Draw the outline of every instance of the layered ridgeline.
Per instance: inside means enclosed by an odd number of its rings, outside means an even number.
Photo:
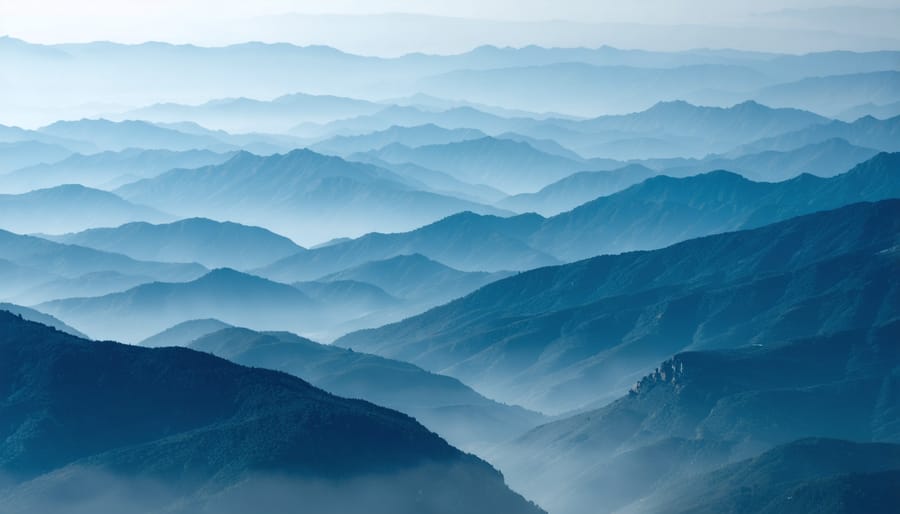
[[[570,261],[600,254],[658,248],[691,238],[738,229],[754,227],[800,215],[858,202],[900,197],[900,153],[888,154],[882,153],[844,173],[830,178],[823,178],[805,174],[783,182],[754,182],[730,172],[717,171],[687,178],[654,177],[613,195],[599,198],[547,220],[528,239],[530,246],[543,250],[564,261]]]
[[[861,201],[875,201],[900,196],[900,154],[880,154],[845,173],[828,178],[803,175],[787,181],[774,183],[753,182],[734,173],[718,171],[687,178],[654,177],[614,194],[598,198],[569,211],[547,218],[532,214],[506,218],[460,214],[410,232],[394,234],[370,234],[355,240],[340,242],[287,258],[261,269],[259,273],[281,281],[308,280],[374,259],[381,259],[403,254],[418,253],[452,267],[467,271],[522,270],[609,253],[658,248],[694,237],[758,226],[791,217]]]
[[[73,291],[78,291],[82,294],[104,294],[129,288],[138,283],[155,280],[174,281],[194,280],[208,271],[200,264],[179,264],[136,260],[126,256],[74,245],[62,244],[36,237],[20,235],[0,230],[0,279],[0,297],[13,299],[20,298],[57,298],[67,296]]]
[[[475,184],[484,184],[514,194],[537,190],[576,171],[591,169],[596,163],[543,152],[524,142],[487,137],[444,144],[425,145],[413,148],[397,143],[388,145],[372,153],[374,157],[390,163],[410,163],[449,174],[460,180]],[[609,162],[604,161],[600,164],[604,166]]]
[[[475,457],[460,452],[405,415],[366,402],[339,398],[283,373],[243,367],[206,354],[179,348],[146,349],[109,342],[91,342],[0,312],[0,382],[3,399],[0,415],[4,420],[0,465],[5,480],[0,499],[3,510],[18,512],[47,512],[59,509],[125,513],[271,510],[285,512],[377,512],[408,513],[431,512],[536,513],[541,511],[505,487],[499,473]]]
[[[567,111],[574,114],[639,110],[663,98],[684,98],[707,103],[758,97],[763,88],[806,78],[897,70],[897,52],[830,52],[793,55],[711,51],[659,52],[624,50],[602,46],[597,33],[607,33],[594,27],[570,25],[561,30],[591,31],[594,49],[543,48],[530,45],[519,48],[480,47],[458,55],[426,55],[445,52],[430,44],[434,30],[423,30],[418,52],[394,58],[356,56],[329,47],[250,43],[214,48],[156,43],[152,45],[127,45],[105,42],[44,46],[4,37],[0,42],[11,66],[22,69],[19,86],[5,99],[4,106],[29,119],[42,117],[35,109],[43,98],[47,109],[58,109],[70,117],[89,104],[116,98],[126,105],[140,105],[165,100],[187,103],[215,94],[227,98],[251,97],[270,99],[295,91],[299,83],[308,91],[323,91],[349,97],[402,96],[416,90],[438,96],[533,111]],[[266,110],[294,114],[298,122],[323,119],[320,106],[365,110],[370,105],[351,102],[332,102],[322,97],[288,97],[274,101]],[[390,15],[381,18],[390,32],[402,33],[436,20]],[[537,42],[531,36],[545,31],[522,25],[517,28],[517,46]],[[493,27],[454,24],[457,34],[493,31]],[[187,80],[159,81],[160,76],[178,76],[183,69],[203,72]],[[351,34],[358,20],[343,18],[342,30],[330,31]],[[54,94],[53,81],[66,76],[67,91]],[[837,92],[852,91],[855,106],[865,98],[842,82]],[[832,34],[817,34],[823,45],[835,44]],[[250,120],[245,111],[238,110],[230,121]],[[253,130],[273,128],[272,123],[258,123]],[[647,29],[647,37],[661,30],[658,26]],[[842,106],[850,94],[836,95]],[[318,20],[296,18],[303,23],[318,24]],[[745,38],[761,37],[756,32],[746,32]],[[767,32],[762,37],[784,37],[780,34]],[[883,104],[890,99],[879,93],[878,101]],[[251,111],[265,122],[265,112]],[[863,76],[851,84],[866,84]],[[190,112],[192,116],[204,116],[206,112]],[[272,38],[290,38],[286,32]],[[632,37],[634,27],[625,29]]]
[[[275,132],[282,132],[295,125],[298,119],[304,119],[315,122],[325,122],[356,115],[373,113],[384,108],[383,105],[362,100],[325,95],[312,95],[297,93],[280,96],[269,101],[264,101],[243,97],[212,100],[198,105],[190,105],[174,103],[159,103],[127,112],[122,116],[156,122],[171,123],[191,120],[202,125],[232,132],[252,132],[261,130]]]
[[[289,330],[328,341],[354,330],[375,327],[423,312],[429,308],[469,293],[488,283],[506,277],[509,273],[482,273],[458,271],[417,254],[372,262],[312,281],[297,281],[289,285],[226,268],[217,269],[195,280],[186,282],[158,282],[150,279],[97,273],[65,281],[57,280],[30,289],[14,298],[32,303],[42,302],[39,307],[78,326],[94,337],[136,342],[172,325],[195,319],[215,318],[234,324],[261,330]],[[124,285],[129,278],[135,281],[131,286],[103,291],[103,281]]]
[[[189,282],[156,282],[145,284],[120,292],[97,297],[81,297],[50,301],[39,305],[39,309],[65,320],[97,339],[112,339],[134,343],[176,324],[194,319],[215,318],[232,324],[267,330],[283,329],[308,334],[321,329],[332,321],[330,317],[341,317],[342,312],[329,312],[297,288],[226,268],[219,268]]]
[[[20,168],[51,162],[59,161],[71,155],[71,151],[61,146],[33,140],[17,141],[11,141],[7,142],[0,140],[0,174],[4,174]],[[9,192],[5,187],[4,192]]]
[[[281,281],[310,280],[362,265],[374,260],[382,260],[404,255],[419,254],[457,270],[494,272],[527,269],[560,263],[557,259],[528,245],[527,238],[538,230],[545,220],[540,215],[528,214],[510,217],[482,216],[469,212],[463,212],[409,232],[388,234],[372,233],[353,240],[340,241],[286,258],[257,270],[259,274]]]
[[[854,145],[890,152],[900,151],[900,144],[897,139],[900,134],[900,116],[896,116],[889,119],[881,120],[867,115],[852,122],[832,121],[828,123],[812,125],[801,129],[767,137],[743,145],[735,149],[732,153],[741,154],[772,150],[779,151],[786,151],[796,149],[806,145],[818,143],[835,138],[841,138]]]
[[[59,233],[83,230],[94,227],[108,225],[116,225],[133,221],[162,222],[170,221],[173,217],[151,207],[130,202],[112,193],[89,188],[79,185],[69,184],[17,194],[0,194],[0,228],[21,233]]]
[[[185,216],[205,216],[264,226],[301,242],[321,242],[338,235],[357,235],[374,230],[407,230],[463,210],[497,214],[498,209],[419,189],[394,173],[366,164],[354,163],[304,150],[296,150],[287,154],[262,157],[242,152],[223,164],[191,170],[174,170],[157,177],[125,186],[117,190],[123,197]]]
[[[900,321],[895,304],[886,324],[786,343],[758,344],[734,350],[689,352],[676,355],[640,381],[623,397],[605,407],[544,425],[496,450],[494,456],[512,484],[554,512],[577,514],[612,512],[647,513],[678,512],[887,512],[898,493],[884,486],[900,474],[900,408],[897,373],[900,368]],[[853,486],[824,494],[822,479]],[[827,438],[859,442],[876,441],[895,443],[862,445],[836,440],[793,441],[809,437]],[[855,474],[888,471],[895,473],[867,480]],[[791,491],[805,491],[794,503],[790,502]],[[753,458],[712,472],[720,466],[749,457]]]
[[[317,152],[343,156],[348,156],[355,153],[377,150],[393,144],[397,144],[412,148],[428,145],[438,145],[483,138],[487,135],[480,130],[464,128],[449,129],[431,123],[414,126],[405,126],[395,125],[383,130],[377,130],[367,134],[355,135],[337,135],[314,144],[309,148]]]
[[[548,412],[562,412],[616,396],[656,363],[685,348],[724,348],[871,326],[888,321],[900,304],[897,276],[900,199],[860,205],[805,216],[753,230],[729,233],[688,241],[660,250],[598,257],[566,265],[538,269],[495,282],[463,298],[396,324],[350,334],[335,342],[339,345],[411,362],[427,369],[457,377],[493,398]]]
[[[216,320],[192,320],[175,326],[141,343],[154,346],[184,346],[210,353],[243,365],[273,369],[293,374],[331,393],[350,398],[359,398],[409,414],[456,446],[469,451],[482,450],[490,445],[510,440],[515,434],[521,434],[548,420],[543,415],[520,408],[504,405],[487,399],[455,379],[428,372],[411,364],[328,345],[323,345],[287,332],[258,332],[243,328],[235,328]]]
[[[202,218],[191,218],[167,224],[131,223],[114,228],[100,228],[48,238],[58,242],[77,245],[127,255],[136,259],[175,262],[196,262],[211,268],[222,267],[247,269],[259,267],[305,250],[290,240],[265,229],[228,222],[219,222]]]
[[[41,163],[24,167],[20,166],[1,177],[0,186],[3,192],[20,193],[36,189],[53,187],[65,184],[77,184],[100,189],[112,189],[140,179],[152,177],[174,168],[194,168],[223,162],[232,156],[228,153],[217,153],[205,150],[189,150],[183,151],[128,149],[117,152],[103,152],[89,155],[75,154],[61,160],[50,163],[43,159]]]
[[[497,202],[495,206],[517,212],[536,212],[548,217],[574,208],[598,197],[611,195],[656,175],[675,177],[686,177],[716,170],[727,170],[754,181],[773,182],[787,180],[806,173],[822,177],[830,177],[846,171],[878,154],[877,150],[853,145],[840,138],[834,138],[785,151],[772,150],[735,156],[711,155],[703,159],[670,158],[658,159],[646,159],[612,170],[575,173],[547,186],[536,192],[514,195]]]
[[[682,101],[658,102],[649,108],[628,114],[601,116],[589,119],[572,119],[559,117],[501,116],[470,107],[458,107],[441,110],[394,106],[375,113],[321,125],[297,127],[296,133],[308,136],[360,135],[387,131],[393,126],[412,127],[431,124],[450,129],[476,129],[493,137],[523,141],[546,153],[577,159],[581,156],[611,159],[638,159],[670,157],[674,156],[700,158],[712,152],[721,153],[752,142],[828,123],[830,119],[808,112],[795,109],[773,109],[754,102],[746,102],[724,108],[695,105]],[[562,153],[536,141],[552,141],[554,147],[569,150]],[[878,150],[890,150],[873,144]],[[433,150],[430,159],[438,157]]]

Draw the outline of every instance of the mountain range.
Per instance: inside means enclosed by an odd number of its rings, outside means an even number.
[[[148,277],[154,280],[166,280],[175,281],[196,279],[207,271],[203,266],[196,264],[182,264],[139,261],[126,256],[73,245],[61,244],[37,237],[20,235],[0,230],[0,271],[4,276],[0,293],[7,298],[25,294],[30,290],[61,279],[83,280],[87,277],[115,274],[125,277]]]
[[[108,342],[91,342],[0,312],[0,353],[3,431],[0,464],[6,483],[0,501],[5,511],[30,512],[97,508],[96,498],[103,497],[102,507],[120,512],[242,512],[251,506],[295,513],[312,506],[317,512],[482,512],[536,513],[541,511],[505,487],[501,475],[485,463],[454,448],[405,415],[366,402],[339,398],[284,373],[243,367],[209,355],[182,348],[147,349]],[[373,491],[377,491],[376,510],[371,504]]]
[[[69,150],[61,146],[30,140],[24,141],[0,142],[0,173],[6,173],[23,167],[58,161],[64,159],[73,153]]]
[[[726,351],[695,351],[678,354],[638,381],[629,392],[609,405],[541,426],[497,451],[494,461],[507,471],[511,483],[556,512],[768,512],[764,504],[775,501],[774,488],[787,492],[817,478],[899,469],[897,455],[899,438],[897,400],[892,398],[900,356],[894,342],[900,333],[900,320],[895,317],[885,325],[788,342],[774,341]],[[831,439],[823,441],[803,440],[810,437]],[[877,445],[873,441],[895,443]]]
[[[382,260],[402,255],[419,254],[457,270],[494,272],[526,269],[559,263],[556,258],[527,246],[524,240],[542,224],[544,219],[538,215],[528,214],[506,218],[494,216],[480,216],[466,211],[409,232],[389,234],[375,233],[313,249],[281,260],[254,271],[261,275],[285,282],[314,279],[361,265],[374,260]]]
[[[248,98],[226,98],[213,100],[197,105],[189,105],[173,103],[162,103],[128,111],[120,116],[154,122],[170,123],[190,120],[201,125],[231,132],[282,132],[295,125],[298,119],[304,119],[311,122],[326,122],[358,115],[369,114],[383,108],[383,105],[363,100],[326,95],[312,95],[296,93],[279,96],[269,101],[265,101]]]
[[[2,176],[4,192],[26,192],[31,190],[76,183],[89,187],[109,190],[140,179],[152,177],[174,168],[194,168],[223,162],[232,156],[228,153],[220,154],[205,150],[189,150],[177,152],[162,150],[129,149],[116,152],[104,152],[88,155],[74,154],[55,162],[22,167]]]
[[[260,267],[305,250],[290,240],[265,229],[228,222],[219,222],[202,218],[190,218],[166,224],[156,225],[140,222],[130,223],[114,228],[99,228],[47,238],[61,243],[72,244],[125,255],[135,259],[168,262],[196,262],[210,268],[228,267],[238,269],[249,269]]]
[[[23,233],[62,233],[76,231],[109,224],[116,225],[133,221],[163,222],[171,220],[171,216],[151,207],[130,202],[112,193],[73,184],[69,184],[46,189],[41,189],[19,194],[0,194],[0,228],[11,231]]]
[[[484,184],[512,194],[537,190],[576,171],[590,168],[592,164],[538,151],[527,143],[489,137],[444,144],[428,145],[411,148],[395,142],[374,152],[374,156],[384,161],[396,163],[410,163],[447,173],[460,180],[475,184]]]
[[[615,397],[656,362],[687,348],[725,348],[756,342],[763,343],[864,327],[887,322],[900,301],[893,271],[897,265],[897,199],[870,204],[859,204],[796,218],[749,231],[735,232],[691,240],[660,250],[603,256],[561,266],[540,268],[489,284],[472,294],[412,318],[377,329],[354,332],[337,340],[335,344],[410,362],[429,370],[457,377],[493,398],[554,414]]]
[[[429,145],[454,143],[468,140],[485,138],[487,134],[475,129],[446,129],[433,124],[418,125],[409,127],[396,125],[383,130],[361,135],[347,136],[338,135],[312,145],[310,149],[317,152],[342,156],[346,156],[356,153],[377,150],[392,144],[398,144],[412,148]]]
[[[325,321],[315,317],[322,314],[313,300],[296,288],[222,267],[189,282],[168,283],[158,282],[143,284],[125,291],[98,297],[61,299],[41,304],[38,308],[67,321],[97,339],[115,339],[130,342],[137,342],[181,322],[194,319],[215,318],[232,324],[261,329],[286,329],[308,333]]]
[[[338,234],[355,236],[374,230],[407,230],[457,212],[468,210],[484,213],[500,213],[498,209],[418,189],[407,184],[404,179],[389,171],[365,164],[351,162],[305,150],[296,150],[286,154],[263,157],[243,152],[222,164],[191,170],[173,170],[158,177],[137,182],[120,188],[116,192],[129,200],[147,204],[184,216],[203,216],[262,226],[287,236],[301,243],[315,243],[328,240]]]
[[[409,414],[456,446],[470,451],[508,440],[512,434],[523,433],[547,420],[544,416],[518,407],[504,405],[487,399],[455,379],[431,373],[410,364],[350,350],[320,344],[286,332],[256,332],[241,328],[223,328],[200,336],[185,345],[195,350],[207,352],[243,365],[284,371],[301,378],[331,393],[350,398],[359,398]]]

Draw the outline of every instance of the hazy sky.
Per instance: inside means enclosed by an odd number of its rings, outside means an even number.
[[[786,51],[805,51],[832,47],[866,49],[893,46],[900,7],[899,0],[860,0],[844,3],[845,8],[837,10],[819,0],[765,0],[743,1],[709,0],[420,0],[241,0],[0,0],[0,33],[34,42],[52,43],[109,40],[132,43],[155,40],[206,45],[228,44],[247,40],[286,41],[298,44],[328,44],[352,51],[380,54],[393,54],[414,51],[458,52],[477,44],[518,44],[529,32],[536,44],[643,46],[657,49],[671,43],[674,48],[708,46],[772,50],[783,44]],[[331,17],[314,24],[305,16],[284,17],[286,13],[305,15],[333,14],[352,15],[407,13],[510,22],[548,22],[553,20],[597,24],[607,31],[606,39],[598,30],[574,30],[562,23],[550,26],[509,23],[494,25],[412,21],[381,17],[365,23]],[[665,25],[689,24],[740,30],[686,31],[686,36],[663,34],[657,41],[643,35],[634,38],[610,25],[626,23]],[[776,30],[770,38],[761,30]],[[891,9],[888,13],[869,9]],[[416,33],[421,28],[428,37]]]

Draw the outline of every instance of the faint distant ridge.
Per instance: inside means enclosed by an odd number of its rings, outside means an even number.
[[[239,269],[249,269],[259,267],[305,250],[290,240],[263,228],[248,226],[230,222],[220,222],[203,218],[190,218],[166,224],[157,225],[141,222],[130,223],[114,228],[98,228],[51,238],[56,241],[124,254],[136,259],[173,262],[197,262],[211,268],[232,267]]]
[[[398,174],[383,168],[324,155],[305,149],[298,149],[285,154],[259,156],[242,151],[224,163],[192,170],[172,170],[157,177],[130,184],[116,191],[126,198],[144,203],[187,217],[206,216],[266,227],[301,243],[323,241],[340,234],[357,235],[375,230],[407,230],[458,212],[469,210],[486,214],[499,214],[504,212],[496,208],[446,195],[420,189]]]

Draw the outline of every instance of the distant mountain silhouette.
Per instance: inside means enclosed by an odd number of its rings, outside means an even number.
[[[738,147],[728,154],[729,156],[742,155],[748,153],[755,153],[772,150],[777,151],[787,151],[835,138],[841,138],[854,145],[889,152],[900,152],[900,144],[897,139],[900,134],[900,116],[882,120],[867,116],[850,123],[835,121],[825,124],[811,126],[807,128],[753,141]]]
[[[361,265],[371,261],[418,253],[443,264],[462,271],[487,271],[520,270],[558,263],[556,259],[527,245],[524,240],[542,224],[544,219],[536,215],[523,215],[507,218],[461,213],[409,232],[393,234],[370,234],[354,240],[340,242],[289,257],[258,270],[259,274],[283,281],[311,280]]]
[[[453,143],[423,146],[412,148],[395,143],[384,147],[373,153],[380,159],[395,163],[408,162],[447,173],[460,180],[476,184],[485,184],[509,193],[518,193],[534,191],[579,170],[590,168],[590,164],[539,151],[527,143],[487,137]]]
[[[660,100],[659,84],[665,84],[664,98],[704,97],[697,92],[704,90],[720,90],[729,91],[754,89],[770,84],[770,79],[759,72],[743,66],[708,64],[661,68],[641,68],[626,66],[599,66],[578,62],[563,62],[541,65],[508,66],[495,69],[460,69],[424,79],[417,84],[420,92],[443,97],[463,97],[471,101],[517,109],[535,110],[535,106],[541,106],[543,110],[568,113],[631,112],[645,108]]]
[[[325,122],[357,115],[368,114],[383,109],[383,105],[362,100],[326,95],[310,95],[297,93],[281,96],[270,101],[265,101],[247,98],[228,98],[212,100],[199,105],[188,105],[173,103],[156,104],[127,112],[124,116],[157,122],[168,122],[191,121],[207,126],[232,132],[274,131],[281,132],[297,124],[298,120],[304,120],[312,122]]]
[[[687,178],[654,177],[610,196],[601,197],[550,218],[531,215],[505,219],[471,214],[460,214],[410,232],[390,234],[371,234],[284,259],[258,271],[262,274],[283,281],[310,280],[370,261],[417,253],[462,271],[517,271],[609,253],[658,248],[694,237],[758,226],[795,216],[861,201],[876,201],[900,196],[896,176],[900,167],[900,154],[880,154],[842,174],[826,179],[805,174],[788,181],[776,183],[753,182],[733,173],[717,171]]]
[[[621,511],[628,512],[695,512],[687,506],[706,506],[697,512],[769,512],[747,500],[766,502],[778,495],[765,487],[794,487],[813,479],[852,473],[900,469],[897,458],[900,445],[858,445],[837,441],[793,443],[757,457],[757,453],[806,437],[824,437],[858,441],[897,441],[900,436],[897,400],[885,395],[892,371],[900,362],[893,343],[900,334],[900,322],[895,318],[886,325],[775,345],[756,345],[728,351],[682,353],[664,362],[651,374],[641,379],[625,396],[606,406],[541,426],[497,451],[496,460],[514,485],[555,510],[576,513]],[[746,457],[756,457],[705,475],[700,474]],[[734,483],[722,480],[736,472]]]
[[[121,292],[139,285],[155,281],[152,277],[145,275],[133,275],[125,274],[115,271],[96,271],[70,278],[63,277],[48,279],[33,287],[28,288],[13,297],[16,301],[26,304],[32,305],[53,300],[76,297],[95,296],[100,296],[112,293]]]
[[[186,346],[195,340],[204,336],[223,329],[233,327],[231,325],[215,319],[209,318],[207,319],[199,319],[186,321],[173,326],[141,341],[138,345],[152,348],[176,346]]]
[[[527,193],[511,196],[495,204],[499,207],[517,212],[535,212],[545,216],[551,216],[574,208],[588,201],[615,193],[657,174],[655,171],[640,165],[631,165],[615,170],[591,172],[578,172],[551,184],[534,193]]]
[[[103,150],[119,151],[131,148],[158,149],[177,151],[196,150],[228,151],[236,149],[216,138],[203,135],[197,135],[157,126],[145,121],[131,120],[116,122],[104,119],[84,119],[75,121],[60,121],[39,129],[39,132],[53,136],[88,142]]]
[[[163,222],[171,220],[171,216],[150,207],[129,202],[114,194],[78,185],[64,185],[46,189],[42,189],[16,195],[8,195],[0,194],[0,228],[21,233],[32,233],[36,232],[59,233],[76,231],[98,226],[120,224],[133,221]]]
[[[130,223],[114,228],[91,229],[83,232],[52,237],[55,241],[124,254],[136,259],[170,262],[198,262],[210,268],[225,267],[248,269],[259,267],[305,250],[290,240],[262,228],[200,218],[192,218],[161,225],[153,225],[146,223]]]
[[[377,157],[371,152],[353,154],[347,157],[348,160],[370,164],[393,172],[402,177],[412,185],[421,189],[441,194],[445,194],[468,200],[482,203],[491,204],[509,196],[498,189],[482,184],[474,184],[460,180],[445,172],[433,170],[416,164],[406,162],[400,163],[388,162]]]
[[[835,116],[859,104],[860,98],[879,104],[887,104],[900,101],[900,72],[895,68],[891,71],[882,71],[822,77],[810,77],[794,82],[766,87],[755,95],[756,99],[768,105],[797,107],[830,116]]]
[[[896,237],[900,199],[812,214],[756,229],[695,239],[660,250],[599,257],[561,266],[536,269],[488,285],[468,296],[398,323],[341,337],[336,344],[406,361],[454,376],[497,399],[555,413],[614,396],[656,362],[686,348],[718,348],[807,336],[885,323],[896,307]]]
[[[359,152],[365,152],[378,149],[393,144],[399,144],[409,147],[416,147],[428,145],[453,143],[468,140],[484,138],[487,134],[475,129],[446,129],[430,123],[413,127],[395,126],[382,130],[362,135],[348,136],[335,136],[313,145],[309,149],[322,153],[344,156]]]
[[[229,158],[230,154],[219,154],[205,150],[191,150],[183,151],[129,149],[116,152],[103,152],[89,155],[75,154],[52,164],[39,164],[23,168],[3,176],[4,192],[23,192],[31,190],[75,183],[95,188],[110,189],[144,178],[149,178],[175,168],[193,168],[223,162]]]
[[[125,256],[72,245],[64,245],[37,237],[20,235],[0,230],[0,272],[6,275],[0,283],[0,292],[7,297],[14,297],[32,289],[62,279],[82,280],[87,276],[98,273],[106,274],[113,273],[133,277],[150,277],[155,280],[193,280],[208,271],[198,264],[178,264],[138,261]],[[3,273],[4,269],[8,270],[10,274]]]
[[[296,150],[284,155],[262,157],[243,152],[223,164],[192,170],[174,170],[155,178],[133,183],[116,191],[125,197],[185,216],[204,216],[263,226],[288,236],[302,243],[323,241],[338,235],[358,235],[374,230],[407,230],[457,212],[468,210],[489,214],[502,212],[497,209],[451,197],[418,190],[406,184],[403,178],[389,171],[364,164],[345,161],[337,157],[326,156],[307,150]]]
[[[9,126],[0,124],[0,142],[7,143],[23,143],[28,144],[35,143],[39,143],[56,147],[61,147],[72,152],[82,152],[89,153],[97,151],[97,147],[89,142],[73,140],[62,137],[58,137],[33,130],[29,130],[14,126]]]
[[[900,100],[889,104],[879,105],[869,102],[852,107],[841,112],[835,117],[842,121],[851,122],[863,117],[870,116],[879,119],[884,120],[898,116],[900,116]]]
[[[871,158],[878,154],[877,150],[853,145],[841,138],[833,138],[786,151],[777,151],[773,150],[743,155],[732,158],[713,156],[702,160],[675,164],[662,170],[660,174],[675,176],[685,176],[720,169],[725,169],[742,175],[754,181],[780,181],[792,178],[803,173],[809,173],[817,176],[828,177],[842,173],[858,164]]]
[[[353,280],[373,284],[399,298],[438,304],[469,293],[486,284],[507,277],[510,273],[461,272],[419,254],[402,255],[379,261],[370,262],[322,277],[319,281],[330,282],[344,280]]]
[[[522,433],[546,420],[541,415],[524,409],[500,404],[487,399],[455,379],[427,372],[411,364],[317,343],[286,332],[256,332],[241,328],[226,328],[200,337],[187,345],[193,349],[209,352],[240,364],[289,372],[331,393],[350,398],[359,398],[409,414],[455,445],[471,451],[489,444],[508,440],[511,434]]]
[[[23,167],[60,161],[71,155],[71,151],[61,146],[35,141],[0,142],[0,173],[6,173]],[[9,187],[6,183],[9,177],[4,175],[3,191],[9,191]]]
[[[328,306],[329,316],[338,320],[338,326],[331,330],[318,332],[316,336],[327,341],[361,326],[374,327],[399,318],[380,317],[382,312],[400,308],[403,302],[376,285],[353,280],[337,280],[328,282],[318,281],[295,282],[290,284],[323,306]],[[423,312],[424,307],[416,312]],[[344,328],[346,325],[353,328]],[[363,322],[360,318],[367,319]]]
[[[444,110],[423,109],[412,106],[392,105],[370,115],[364,115],[336,121],[325,124],[303,123],[293,128],[290,132],[297,135],[310,137],[357,136],[388,130],[393,126],[412,127],[432,124],[447,129],[475,129],[487,133],[499,133],[513,130],[523,123],[529,124],[535,121],[528,118],[512,119],[485,112],[469,106],[452,108]]]
[[[504,487],[501,475],[476,457],[461,453],[407,416],[365,402],[339,398],[283,373],[242,367],[209,355],[182,348],[148,349],[107,342],[90,342],[0,312],[0,361],[5,370],[0,379],[4,393],[0,415],[6,422],[0,462],[6,485],[1,503],[5,511],[30,512],[97,508],[97,498],[103,498],[102,506],[122,512],[244,512],[251,507],[282,512],[302,512],[312,505],[317,512],[478,513],[500,512],[536,513],[541,511]],[[377,491],[379,509],[374,510],[367,492]]]
[[[741,103],[725,108],[694,105],[684,101],[670,101],[658,103],[643,111],[630,114],[603,116],[583,121],[555,122],[563,131],[554,132],[555,138],[561,143],[585,155],[599,155],[622,159],[641,159],[659,157],[702,157],[712,152],[725,152],[738,145],[759,139],[826,123],[828,119],[812,113],[795,109],[775,109],[750,101]]]
[[[123,292],[92,298],[71,298],[41,304],[39,308],[75,324],[96,339],[114,339],[137,342],[180,322],[201,318],[216,318],[228,323],[264,329],[279,329],[302,330],[311,328],[316,303],[296,288],[222,267],[190,282],[178,283],[157,282],[141,285]]]
[[[882,153],[856,166],[848,172],[829,178],[802,175],[787,181],[775,183],[752,182],[734,173],[717,171],[686,178],[655,177],[613,195],[600,198],[548,219],[527,241],[531,246],[551,253],[562,260],[569,261],[601,254],[663,247],[686,239],[743,228],[754,227],[799,215],[858,202],[900,197],[900,153],[886,154]]]

